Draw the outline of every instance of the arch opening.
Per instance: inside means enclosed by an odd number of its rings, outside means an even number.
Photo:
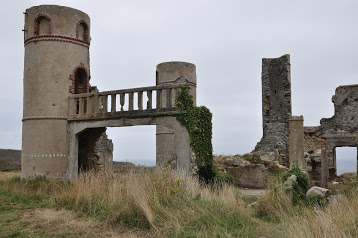
[[[38,16],[35,21],[34,36],[51,35],[51,28],[50,19],[48,17],[44,16]]]
[[[84,21],[80,21],[77,25],[77,39],[85,42],[89,42],[89,30],[88,26]]]
[[[74,92],[74,94],[87,93],[88,91],[88,85],[87,74],[86,70],[82,68],[78,68],[75,72]]]

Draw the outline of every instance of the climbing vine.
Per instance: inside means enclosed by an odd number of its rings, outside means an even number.
[[[190,88],[186,85],[181,86],[181,91],[178,95],[176,99],[176,106],[179,108],[180,112],[177,116],[177,120],[184,126],[185,126],[189,134],[190,140],[190,144],[195,154],[196,158],[195,162],[198,168],[199,179],[204,182],[209,183],[213,181],[215,174],[213,167],[213,163],[212,132],[212,115],[209,109],[203,106],[198,107],[193,105],[193,97],[190,93]]]

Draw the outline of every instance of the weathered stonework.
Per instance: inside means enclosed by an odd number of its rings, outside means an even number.
[[[24,80],[24,100],[22,146],[22,178],[40,175],[56,178],[71,179],[77,178],[78,172],[92,170],[104,170],[108,175],[112,175],[113,147],[112,141],[108,139],[105,133],[106,127],[116,127],[140,125],[155,125],[157,129],[157,165],[165,165],[172,161],[176,168],[187,171],[192,171],[190,140],[187,130],[175,119],[179,111],[175,104],[176,97],[184,84],[189,86],[195,102],[196,90],[196,68],[194,64],[183,62],[167,62],[157,65],[156,85],[151,87],[124,89],[102,92],[90,85],[90,61],[89,57],[90,35],[90,19],[88,15],[76,9],[53,5],[42,5],[27,9],[25,13],[24,41],[25,49]],[[155,93],[156,99],[152,100]]]
[[[29,8],[25,12],[24,41],[25,49],[24,72],[23,122],[22,133],[22,178],[37,175],[45,175],[49,177],[67,178],[68,158],[68,144],[67,129],[69,88],[72,84],[67,78],[80,63],[89,69],[89,43],[76,38],[76,25],[80,19],[85,20],[90,28],[90,19],[88,15],[78,10],[66,7],[51,5],[42,5]]]
[[[93,155],[93,161],[95,161],[97,169],[103,171],[105,171],[109,176],[112,175],[113,167],[113,145],[112,140],[108,139],[108,137],[106,133],[105,132],[101,134],[99,138],[96,142]]]
[[[232,176],[233,176],[236,181],[236,182],[240,187],[261,189],[265,187],[266,181],[267,172],[265,166],[261,164],[248,164],[250,165],[246,165],[237,167],[228,167],[227,172]]]
[[[304,158],[304,137],[303,116],[292,116],[288,119],[289,123],[289,152],[290,168],[291,168],[295,165],[304,170],[307,170],[307,164]]]
[[[358,123],[358,85],[347,85],[337,87],[336,92],[332,99],[335,109],[334,117],[328,118],[323,118],[320,123],[320,126],[312,127],[303,127],[303,118],[291,117],[291,103],[290,70],[289,55],[285,55],[275,59],[263,59],[262,76],[262,103],[263,125],[263,136],[261,140],[257,145],[255,149],[260,155],[261,160],[272,160],[277,161],[286,166],[290,163],[296,163],[303,169],[307,169],[311,179],[312,184],[316,185],[325,186],[328,180],[336,175],[336,167],[335,148],[344,146],[357,147]]]
[[[263,126],[263,136],[260,142],[256,146],[255,150],[260,152],[262,160],[277,160],[282,164],[288,166],[289,162],[289,154],[288,150],[289,138],[289,129],[288,120],[291,115],[291,88],[290,65],[290,55],[285,55],[278,58],[268,59],[262,59],[262,104]]]

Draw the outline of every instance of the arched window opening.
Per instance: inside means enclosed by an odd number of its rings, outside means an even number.
[[[81,21],[78,25],[77,23],[77,39],[85,42],[89,42],[89,33],[87,24],[85,22]]]
[[[50,19],[44,16],[40,16],[36,18],[35,23],[34,35],[36,36],[47,35],[51,35],[51,28]]]
[[[78,68],[75,72],[75,83],[74,94],[86,93],[88,89],[87,88],[87,83],[88,85],[87,79],[87,75],[86,70],[82,68]]]

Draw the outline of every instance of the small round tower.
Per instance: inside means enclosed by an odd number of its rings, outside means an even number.
[[[157,65],[156,76],[156,86],[171,84],[187,83],[190,87],[191,94],[193,95],[193,101],[196,106],[196,65],[186,62],[165,62]],[[164,165],[171,161],[175,159],[174,156],[175,141],[173,128],[161,125],[156,125],[156,151],[157,165]],[[164,102],[165,105],[165,99]]]
[[[90,20],[89,16],[83,12],[67,7],[52,5],[33,6],[25,11],[24,41],[25,51],[23,87],[24,85],[23,110],[22,145],[22,177],[28,177],[36,175],[43,175],[56,178],[67,178],[68,156],[67,126],[68,110],[68,98],[69,94],[88,92],[90,74],[89,70]]]

